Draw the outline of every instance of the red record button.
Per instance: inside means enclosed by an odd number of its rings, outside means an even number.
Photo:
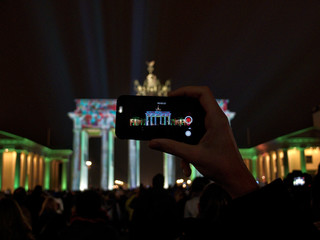
[[[191,124],[193,120],[191,116],[186,116],[185,119],[186,124],[189,125]]]

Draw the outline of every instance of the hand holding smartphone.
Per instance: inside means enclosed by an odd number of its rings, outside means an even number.
[[[116,135],[121,139],[149,140],[157,138],[166,138],[191,144],[197,144],[204,134],[206,130],[204,124],[205,112],[197,99],[183,96],[169,97],[124,95],[122,95],[117,100],[116,127]]]
[[[200,102],[205,112],[205,133],[198,145],[187,144],[169,139],[154,139],[149,142],[149,147],[153,149],[168,153],[182,158],[181,165],[186,176],[191,175],[191,169],[189,164],[192,164],[202,175],[211,179],[225,188],[233,198],[240,197],[259,188],[254,178],[244,163],[233,135],[228,119],[216,101],[210,89],[204,86],[187,86],[170,92],[170,96],[188,96]]]

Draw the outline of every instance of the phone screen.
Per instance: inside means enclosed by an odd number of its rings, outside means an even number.
[[[293,186],[301,186],[305,185],[305,178],[301,176],[297,177],[294,177],[293,182]]]
[[[125,95],[118,98],[117,103],[116,128],[116,134],[119,138],[126,139],[149,140],[155,138],[168,138],[192,144],[197,144],[205,132],[204,122],[205,112],[197,99],[185,97],[163,97],[141,96],[135,96]]]

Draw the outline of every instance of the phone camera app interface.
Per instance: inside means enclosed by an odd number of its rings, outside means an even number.
[[[190,126],[193,122],[193,118],[190,113],[184,113],[176,110],[172,110],[172,107],[168,106],[166,102],[157,102],[150,105],[139,113],[135,113],[135,115],[132,115],[130,119],[129,118],[129,123],[131,127],[144,127],[148,128],[165,127],[188,127],[188,131],[185,131],[185,136],[190,137],[191,135],[191,128]]]

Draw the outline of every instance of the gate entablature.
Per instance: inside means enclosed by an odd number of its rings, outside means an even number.
[[[111,128],[115,128],[116,106],[116,99],[76,99],[76,109],[73,113],[81,119],[81,128],[106,128],[110,129]]]

